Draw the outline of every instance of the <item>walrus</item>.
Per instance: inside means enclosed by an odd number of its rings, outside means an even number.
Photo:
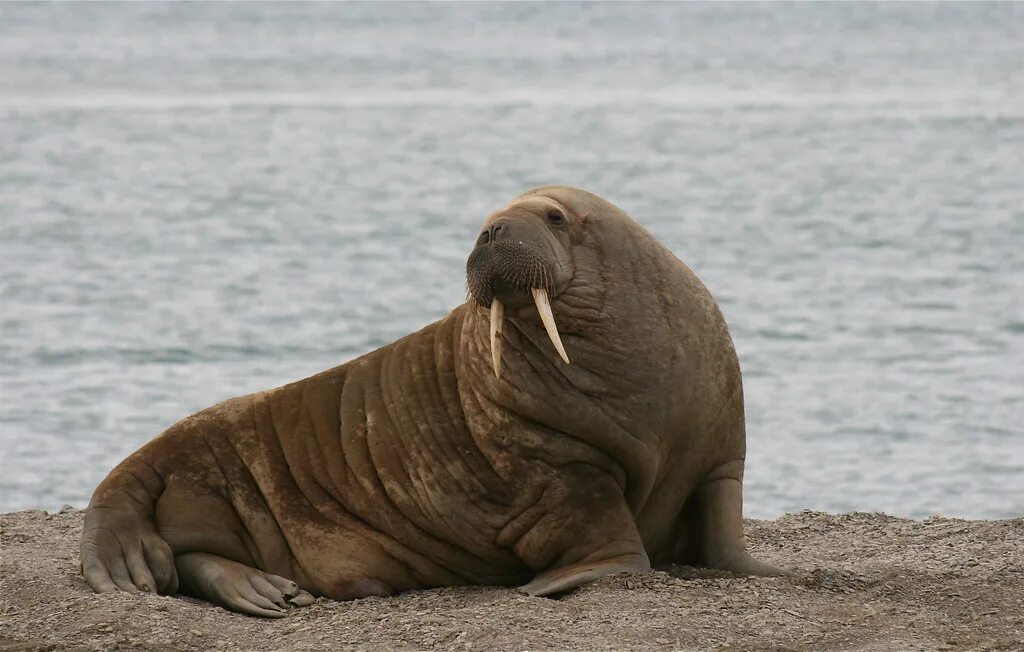
[[[82,573],[93,589],[189,594],[246,614],[276,617],[319,596],[345,600],[448,585],[517,585],[529,596],[555,595],[617,571],[648,571],[652,564],[687,563],[744,574],[777,575],[786,571],[753,559],[745,550],[741,515],[746,436],[741,371],[727,325],[715,300],[695,274],[626,213],[598,196],[575,188],[549,186],[528,191],[486,218],[466,263],[467,301],[441,319],[410,335],[328,371],[270,390],[225,401],[179,421],[119,464],[97,487],[87,510],[81,544]]]

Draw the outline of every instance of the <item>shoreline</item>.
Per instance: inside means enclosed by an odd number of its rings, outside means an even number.
[[[504,587],[450,587],[342,603],[322,599],[279,620],[256,619],[232,613],[195,599],[144,594],[93,594],[78,572],[78,544],[84,511],[49,513],[38,510],[0,514],[0,650],[127,649],[160,650],[397,649],[465,650],[586,649],[987,650],[1024,649],[1024,518],[989,521],[933,517],[920,521],[866,513],[833,514],[802,512],[770,520],[746,520],[748,547],[757,558],[798,571],[799,578],[747,578],[674,564],[641,574],[624,574],[605,578],[556,599],[531,598]]]

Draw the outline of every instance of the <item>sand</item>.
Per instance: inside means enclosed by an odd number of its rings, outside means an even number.
[[[867,513],[834,515],[806,511],[770,521],[747,521],[748,545],[757,557],[801,572],[800,578],[744,578],[682,566],[664,567],[649,573],[608,577],[556,599],[526,597],[509,588],[483,587],[446,588],[343,603],[324,600],[274,621],[241,616],[195,599],[137,594],[94,595],[79,574],[77,546],[83,519],[81,510],[55,514],[33,511],[0,515],[0,650],[327,650],[350,649],[507,650],[585,649],[590,650],[660,649],[797,650],[1024,650],[1024,518],[999,521],[970,521],[942,518],[914,521]]]

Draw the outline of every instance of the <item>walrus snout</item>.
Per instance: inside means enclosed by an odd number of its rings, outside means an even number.
[[[466,263],[467,285],[470,294],[482,307],[488,307],[495,298],[512,305],[520,304],[525,305],[529,302],[530,290],[540,288],[554,292],[553,264],[541,252],[536,244],[521,240],[506,240],[489,240],[477,245],[471,253]]]
[[[540,246],[528,240],[515,239],[514,225],[502,220],[497,220],[481,233],[477,244],[467,260],[467,286],[470,294],[482,307],[490,307],[490,337],[492,364],[496,377],[500,378],[501,364],[501,338],[505,304],[510,303],[516,307],[527,304],[531,300],[535,304],[543,325],[557,352],[565,363],[570,363],[558,332],[550,302],[550,296],[555,290],[555,261],[541,253]]]

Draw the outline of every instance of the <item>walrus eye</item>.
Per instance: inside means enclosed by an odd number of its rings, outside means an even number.
[[[547,214],[547,218],[550,223],[556,226],[561,226],[565,224],[566,220],[563,214],[556,210],[552,210]]]

